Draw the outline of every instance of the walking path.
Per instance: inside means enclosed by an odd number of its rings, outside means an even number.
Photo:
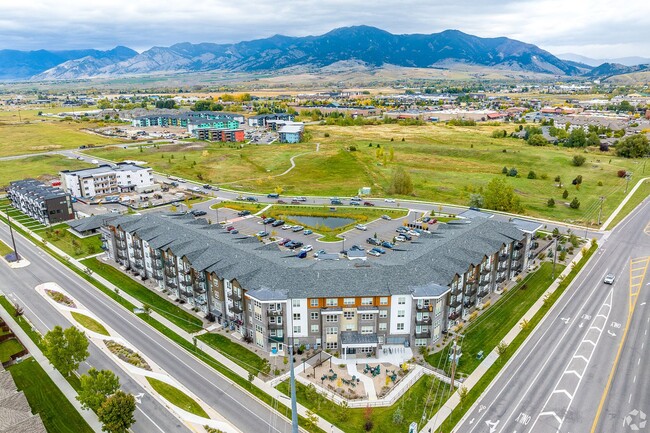
[[[77,399],[77,393],[59,371],[52,366],[42,352],[23,330],[14,319],[4,308],[0,308],[0,315],[30,354],[40,365],[46,373],[88,424],[95,433],[102,433],[102,426],[94,412],[82,409],[81,405]]]
[[[364,385],[366,392],[367,397],[369,401],[377,401],[377,397],[375,388],[373,380],[369,377],[367,375],[361,374],[358,372],[356,363],[347,363],[347,369],[348,373],[351,377],[356,376]]]

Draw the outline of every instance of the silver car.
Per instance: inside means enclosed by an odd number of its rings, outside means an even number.
[[[608,274],[607,274],[603,281],[605,284],[609,284],[609,285],[613,284],[613,283],[615,279],[615,275],[611,273],[610,273]]]

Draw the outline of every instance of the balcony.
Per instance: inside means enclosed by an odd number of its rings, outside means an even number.
[[[162,259],[162,253],[158,250],[154,250],[151,255],[155,259]]]
[[[270,316],[282,316],[283,314],[283,313],[282,309],[278,309],[274,310],[267,310],[267,315]]]
[[[508,260],[508,254],[503,254],[499,255],[499,259],[498,257],[499,262],[504,262]]]
[[[490,284],[490,280],[488,279],[484,279],[479,282],[479,287],[483,288],[489,285]]]
[[[177,283],[174,281],[169,281],[169,279],[166,283],[166,286],[172,289],[177,289],[178,287]]]
[[[476,294],[477,293],[477,289],[476,285],[469,286],[471,287],[466,288],[465,295],[468,296],[472,296]]]
[[[505,272],[507,269],[507,263],[503,262],[505,263],[500,263],[497,269],[498,272]]]
[[[164,261],[165,266],[170,267],[175,267],[176,263],[175,264],[175,260],[170,260],[168,259]]]
[[[283,329],[283,324],[281,323],[273,322],[269,322],[268,324],[268,328],[271,329]]]
[[[159,281],[163,280],[163,275],[161,273],[155,272],[153,274],[153,278]]]
[[[455,320],[459,318],[460,316],[461,315],[457,312],[452,312],[448,317],[449,320]]]
[[[165,271],[165,275],[170,278],[174,278],[178,275],[177,274],[175,270],[176,269],[170,268],[166,268]]]
[[[205,275],[204,273],[200,273],[196,278],[197,281],[201,283],[205,283],[206,279]]]
[[[523,248],[523,243],[521,242],[519,242],[515,244],[514,249],[516,251],[517,251]]]
[[[416,315],[416,319],[415,321],[416,325],[430,325],[431,323],[431,317],[427,316],[424,316],[419,319],[418,319]]]
[[[139,260],[143,258],[143,254],[141,250],[137,249],[135,249],[134,252],[134,257]]]
[[[486,267],[482,269],[480,273],[482,274],[480,275],[487,275],[491,273],[491,268],[487,267]]]
[[[192,291],[181,289],[180,291],[180,295],[186,298],[193,298],[194,296]]]
[[[127,258],[127,253],[120,250],[118,250],[116,255],[117,255],[118,258],[122,260],[126,260]]]
[[[181,279],[180,281],[180,285],[184,287],[191,287],[192,285],[192,281],[190,280],[185,279]]]
[[[142,269],[144,268],[144,264],[140,260],[136,260],[133,266],[137,269]]]
[[[504,282],[506,278],[505,275],[501,275],[497,277],[496,282],[497,283],[502,283]]]
[[[154,260],[153,263],[153,268],[157,270],[162,270],[163,268],[163,263],[159,260]]]
[[[451,293],[453,295],[460,295],[461,293],[461,287],[457,286],[454,288],[452,288]]]
[[[460,298],[457,298],[452,301],[451,301],[449,305],[452,309],[455,308],[456,308],[461,305],[461,301]]]
[[[240,307],[239,304],[233,304],[233,305],[230,309],[232,312],[237,314],[242,313],[243,309],[242,311],[241,305]]]
[[[284,341],[284,337],[270,336],[268,338],[269,343],[270,342],[283,343]]]
[[[120,250],[125,250],[127,249],[127,245],[125,241],[119,240],[117,240],[116,243],[117,248]]]
[[[414,334],[416,339],[426,339],[431,338],[431,331],[429,330],[425,331],[416,332]]]
[[[235,300],[236,301],[240,301],[242,299],[241,294],[236,291],[233,291],[231,295],[230,294],[231,299]]]
[[[420,311],[425,312],[431,311],[432,307],[432,305],[430,304],[416,304],[416,311]]]
[[[484,289],[477,294],[478,298],[483,298],[489,295],[489,293],[490,293],[488,289]]]

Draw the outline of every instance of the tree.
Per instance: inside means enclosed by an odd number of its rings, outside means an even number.
[[[512,177],[517,177],[518,173],[518,171],[517,169],[513,167],[508,172],[507,176]]]
[[[318,417],[315,413],[310,410],[307,410],[305,419],[306,417],[305,428],[309,431],[313,431],[318,424],[319,417],[318,419]]]
[[[584,130],[579,127],[572,130],[569,134],[567,139],[564,144],[565,147],[586,147],[586,136]]]
[[[97,412],[107,398],[119,389],[119,379],[111,370],[98,370],[92,367],[88,372],[80,377],[80,385],[81,389],[78,394],[77,399],[81,404],[84,409],[89,409]]]
[[[573,209],[579,209],[580,205],[580,203],[577,197],[574,197],[574,198],[571,202],[569,206]]]
[[[393,412],[392,419],[393,424],[400,425],[403,423],[404,419],[403,413],[402,409],[399,407]]]
[[[587,136],[586,141],[586,145],[596,147],[596,146],[600,147],[601,145],[601,141],[597,133],[595,132],[590,132]]]
[[[487,208],[499,211],[510,212],[518,212],[522,210],[519,197],[515,193],[513,188],[502,178],[493,178],[488,184],[484,192],[484,204]]]
[[[586,159],[583,155],[574,155],[572,161],[572,165],[577,166],[581,166],[585,163]]]
[[[468,391],[467,387],[463,386],[461,386],[458,390],[459,397],[461,408],[462,410],[463,405],[466,400],[468,395]]]
[[[549,143],[548,142],[541,134],[533,134],[535,135],[531,135],[527,142],[528,142],[529,145],[536,146],[545,146]]]
[[[50,362],[62,375],[67,376],[78,368],[80,363],[86,359],[89,355],[88,348],[89,343],[84,333],[73,327],[63,330],[60,326],[56,326],[43,337],[43,352]]]
[[[126,433],[132,424],[136,421],[133,415],[136,408],[136,403],[133,395],[124,393],[123,391],[119,390],[105,400],[97,412],[99,420],[102,424],[102,431],[110,433]]]
[[[502,174],[506,174],[507,176],[508,172],[508,168],[504,166],[502,170]]]
[[[502,357],[506,353],[508,346],[508,344],[503,341],[501,341],[498,345],[496,349],[499,356],[500,357]]]
[[[470,194],[469,202],[469,206],[479,208],[483,207],[484,203],[484,198],[482,194],[478,193],[474,193]]]
[[[530,170],[527,176],[528,179],[537,179],[537,176],[535,172],[531,170],[531,172]]]
[[[390,189],[392,193],[403,195],[409,195],[413,193],[413,185],[410,174],[403,169],[402,167],[398,167],[393,174],[392,184]]]
[[[553,198],[550,198],[547,202],[547,206],[552,208],[553,207],[555,206],[555,202]]]
[[[627,137],[621,141],[616,146],[616,155],[627,158],[638,158],[648,156],[650,153],[650,144],[646,135],[644,134],[639,134]]]
[[[582,175],[578,175],[572,182],[572,184],[577,186],[582,184],[583,179]]]
[[[569,192],[568,194],[568,190],[565,189],[562,195],[563,199],[564,199],[568,198]]]

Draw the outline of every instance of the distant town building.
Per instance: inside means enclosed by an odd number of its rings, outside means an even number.
[[[27,215],[45,225],[50,225],[74,219],[74,213],[72,201],[70,195],[59,188],[46,185],[41,182],[34,179],[27,179],[18,181],[11,182],[7,192],[12,205]]]
[[[278,129],[279,137],[279,141],[282,143],[299,143],[302,139],[304,132],[304,124],[297,122],[287,122]]]
[[[248,118],[248,125],[251,127],[267,127],[269,126],[268,122],[272,120],[293,121],[295,117],[293,114],[283,113],[275,113],[271,114],[265,114],[252,116]]]
[[[154,188],[154,182],[152,169],[129,163],[122,162],[115,165],[109,165],[107,164],[92,168],[71,171],[67,170],[60,172],[61,183],[63,188],[72,195],[76,197],[92,197],[96,195],[102,195],[134,191],[141,192]]]

